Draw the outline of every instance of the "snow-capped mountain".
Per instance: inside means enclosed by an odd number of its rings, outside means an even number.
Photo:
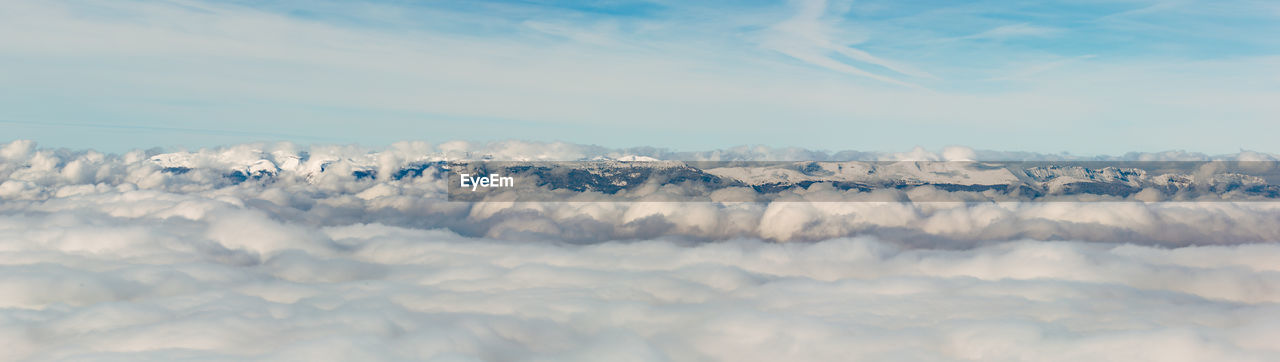
[[[550,191],[594,192],[606,195],[618,194],[647,185],[656,187],[674,185],[704,193],[725,189],[749,189],[758,195],[804,192],[824,188],[855,192],[932,190],[979,193],[991,200],[1034,200],[1048,197],[1091,195],[1113,199],[1141,195],[1143,200],[1201,200],[1207,195],[1230,200],[1280,198],[1280,186],[1260,176],[1244,173],[1252,171],[1235,163],[1209,161],[1199,162],[1033,162],[961,162],[927,161],[865,162],[683,162],[677,161],[627,162],[607,161],[573,162],[453,163],[454,171],[475,174],[495,173],[529,180],[524,184]],[[459,200],[478,200],[473,196],[455,192],[450,196],[464,196]],[[623,200],[627,198],[605,198],[609,200]],[[524,192],[537,192],[531,188]]]
[[[381,153],[263,151],[258,149],[232,148],[202,153],[168,153],[151,156],[147,161],[164,174],[232,185],[275,182],[285,179],[314,184],[337,180],[355,183],[421,180],[448,184],[451,200],[483,201],[485,194],[462,193],[445,180],[463,173],[480,175],[501,174],[519,179],[520,199],[552,201],[586,192],[599,196],[602,201],[628,201],[662,188],[681,196],[705,196],[724,190],[743,196],[722,201],[757,201],[782,195],[812,193],[825,190],[846,194],[889,192],[912,194],[899,199],[921,200],[946,199],[933,192],[963,192],[972,194],[964,200],[1037,200],[1068,196],[1091,196],[1084,199],[1198,200],[1207,199],[1231,200],[1280,199],[1280,184],[1273,175],[1278,168],[1275,161],[1015,161],[993,162],[945,161],[675,161],[631,154],[597,156],[581,161],[499,161],[448,154],[427,154],[411,157]],[[545,197],[529,197],[545,191]],[[831,201],[848,200],[839,196]]]

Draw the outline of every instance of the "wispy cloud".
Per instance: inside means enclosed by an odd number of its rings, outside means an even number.
[[[1200,145],[1209,151],[1275,147],[1264,131],[1238,135],[1228,129],[1274,129],[1274,78],[1256,76],[1236,82],[1244,74],[1270,74],[1276,53],[1266,37],[1279,22],[1259,20],[1274,13],[1241,3],[1214,6],[1202,18],[1172,10],[1143,15],[1143,21],[1160,25],[1230,23],[1234,26],[1173,39],[1166,32],[1094,20],[1123,6],[1086,7],[1056,3],[1001,12],[1006,18],[990,19],[1000,6],[989,4],[923,9],[894,2],[757,4],[709,7],[675,2],[627,14],[628,5],[593,11],[525,3],[375,4],[340,2],[233,4],[193,0],[180,3],[91,1],[79,2],[15,0],[0,17],[0,120],[167,127],[181,121],[186,128],[289,136],[295,140],[338,138],[367,143],[390,143],[411,135],[435,140],[515,138],[554,139],[624,146],[644,139],[684,148],[756,143],[841,148],[853,143],[874,149],[970,143],[992,148],[1091,153],[1126,151],[1138,139],[1149,150]],[[94,132],[48,132],[26,126],[0,125],[5,136],[35,138],[60,146],[109,143]],[[189,136],[155,137],[121,134],[131,144],[210,145]],[[1013,41],[938,41],[982,34]],[[1207,130],[1190,126],[1207,118],[1227,127]],[[800,122],[823,132],[800,132],[794,126]],[[1138,130],[1160,132],[1159,137],[1135,137]],[[1038,137],[1049,132],[1065,136],[1050,141]],[[989,79],[1025,77],[1016,84]],[[1061,61],[1096,54],[1090,61]],[[1119,118],[1134,128],[1117,129]]]
[[[1058,59],[1044,62],[1037,62],[1026,65],[1020,66],[1000,76],[989,78],[989,80],[1026,80],[1034,76],[1060,68],[1071,64],[1090,59],[1095,58],[1097,55],[1085,55],[1081,56]]]
[[[840,59],[837,54],[854,61],[884,68],[901,75],[916,77],[934,77],[929,74],[907,65],[878,57],[849,45],[841,45],[838,39],[831,39],[831,28],[836,20],[828,14],[827,0],[803,0],[794,2],[796,15],[769,28],[770,32],[764,38],[763,45],[768,48],[805,62],[839,72],[873,79],[893,84],[918,88],[916,84],[861,68]]]
[[[962,37],[959,39],[986,39],[1001,40],[1022,37],[1041,37],[1055,35],[1063,32],[1063,29],[1058,28],[1038,26],[1027,23],[1005,25],[994,28],[978,33]]]

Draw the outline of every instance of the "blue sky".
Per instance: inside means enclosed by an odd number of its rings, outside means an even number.
[[[197,147],[262,140],[379,145],[402,140],[528,140],[700,150],[747,144],[886,151],[961,145],[984,149],[1101,154],[1178,149],[1214,153],[1254,150],[1280,153],[1280,36],[1280,3],[1269,1],[755,1],[733,2],[640,1],[516,2],[352,1],[43,1],[7,0],[0,20],[0,141],[31,138],[43,145],[121,151],[137,147]]]

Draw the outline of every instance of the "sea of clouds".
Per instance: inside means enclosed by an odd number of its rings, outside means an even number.
[[[1048,159],[1065,156],[985,152],[952,147],[941,152],[874,153],[755,148],[683,153],[652,149],[617,150],[557,143],[401,143],[385,148],[251,144],[189,151],[153,150],[114,154],[38,147],[30,141],[0,144],[0,346],[0,360],[246,360],[841,360],[1268,360],[1280,353],[1280,207],[1268,202],[857,203],[459,203],[446,201],[443,181],[429,169],[413,177],[393,176],[423,162],[474,158],[572,160],[633,155],[679,160]],[[1128,160],[1275,160],[1275,156],[1250,152],[1219,156],[1174,152],[1113,157]]]

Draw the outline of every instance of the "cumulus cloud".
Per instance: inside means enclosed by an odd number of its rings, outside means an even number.
[[[693,156],[658,150],[615,150],[565,144],[499,143],[398,144],[378,151],[356,147],[256,144],[178,152],[142,151],[118,154],[40,148],[23,140],[0,146],[0,335],[0,360],[128,359],[509,360],[906,360],[1118,360],[1265,360],[1279,352],[1271,341],[1280,331],[1280,244],[1280,210],[1271,203],[645,203],[449,203],[435,169],[419,166],[444,159],[485,158],[585,159],[634,155],[667,159]],[[697,153],[707,159],[781,159],[798,155],[833,158],[837,154],[791,149],[745,148]],[[842,153],[867,157],[982,158],[985,152],[951,147],[937,154],[919,150],[902,154]],[[1143,155],[1124,156],[1265,159],[1271,155],[1245,153],[1231,156]]]

